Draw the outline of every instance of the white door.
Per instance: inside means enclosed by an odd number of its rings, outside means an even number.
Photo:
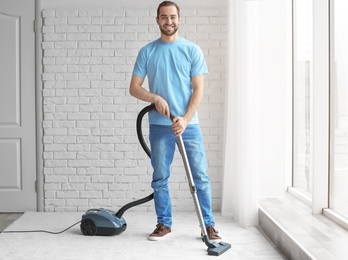
[[[36,176],[36,146],[35,123],[35,36],[33,23],[35,18],[35,0],[1,0],[0,3],[0,212],[13,212],[36,211],[37,207],[37,198],[35,186]]]

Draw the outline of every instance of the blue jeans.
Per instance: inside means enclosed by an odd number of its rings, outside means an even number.
[[[168,184],[168,180],[170,176],[170,167],[173,160],[177,138],[172,131],[171,126],[155,125],[150,125],[151,162],[153,169],[153,178],[151,186],[154,191],[154,200],[157,217],[157,222],[170,227],[172,226],[172,209]],[[188,125],[182,136],[186,150],[187,155],[197,192],[198,199],[200,204],[205,225],[207,227],[211,225],[215,226],[211,206],[211,189],[209,176],[206,174],[207,166],[203,141],[201,132],[199,125],[193,124],[195,125]]]

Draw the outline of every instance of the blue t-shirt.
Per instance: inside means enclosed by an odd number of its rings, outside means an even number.
[[[169,43],[158,39],[148,44],[141,49],[137,57],[132,74],[143,78],[148,77],[149,90],[153,93],[158,94],[168,102],[171,114],[175,116],[183,116],[186,112],[188,104],[192,94],[192,90],[191,77],[209,73],[208,72],[201,49],[195,44],[183,38],[179,38],[177,41]],[[171,125],[171,121],[166,117],[155,111],[150,111],[149,116],[150,124],[167,125]],[[197,112],[192,119],[190,124],[198,124]]]

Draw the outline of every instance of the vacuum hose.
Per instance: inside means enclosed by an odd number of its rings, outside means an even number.
[[[142,132],[142,120],[145,114],[151,111],[156,109],[154,104],[150,104],[141,110],[137,116],[136,127],[138,139],[143,149],[147,155],[151,158],[151,152],[144,139]],[[153,199],[154,198],[154,194],[153,193],[148,196],[144,198],[131,202],[125,205],[116,213],[116,217],[121,218],[125,211],[132,207],[145,203]]]

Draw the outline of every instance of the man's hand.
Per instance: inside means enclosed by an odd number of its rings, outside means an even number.
[[[155,102],[155,106],[157,111],[161,114],[169,118],[170,118],[170,112],[168,102],[167,104],[166,100],[159,96],[157,96]]]
[[[182,134],[185,130],[188,124],[187,120],[183,117],[175,117],[173,120],[172,129],[175,135],[178,136]]]

